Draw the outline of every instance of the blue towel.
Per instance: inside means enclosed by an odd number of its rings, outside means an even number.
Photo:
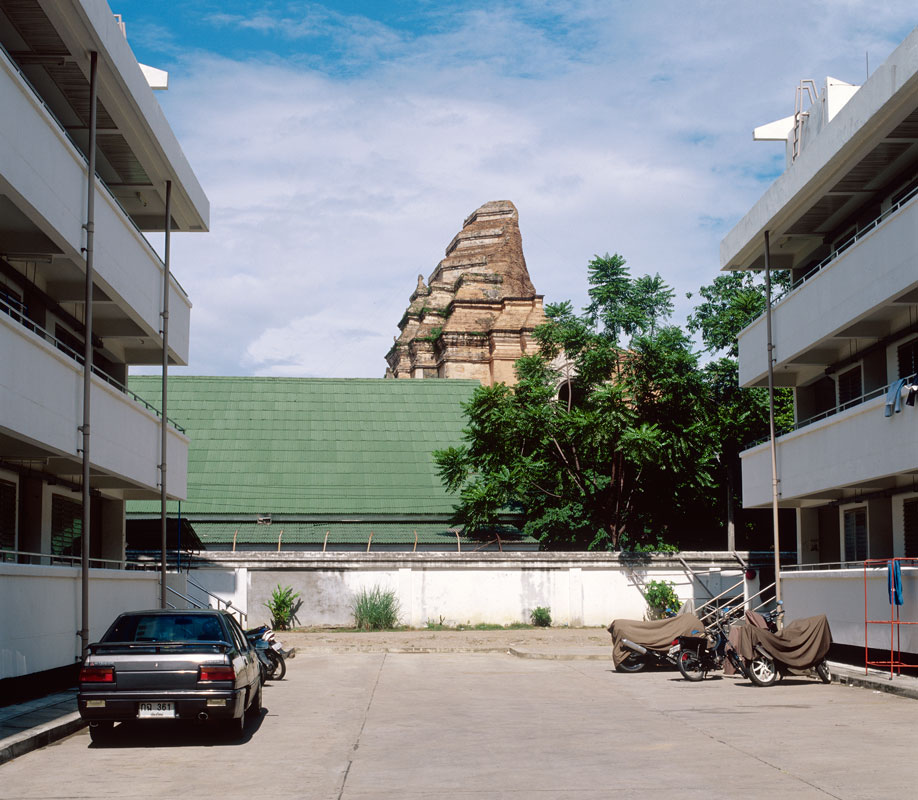
[[[885,406],[885,416],[888,417],[892,415],[894,410],[897,413],[901,412],[901,390],[908,382],[908,378],[903,378],[892,384],[888,393]]]
[[[888,563],[888,586],[889,602],[898,606],[903,604],[903,593],[900,562],[896,560],[890,560]]]

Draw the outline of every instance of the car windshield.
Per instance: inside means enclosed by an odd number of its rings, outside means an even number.
[[[177,613],[175,614],[130,614],[120,617],[103,638],[104,642],[175,642],[198,641],[226,641],[227,639],[216,615],[194,615]]]

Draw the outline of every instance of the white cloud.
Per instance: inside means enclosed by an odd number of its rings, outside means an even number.
[[[318,13],[314,4],[288,19],[290,30],[347,31],[339,44],[361,69],[343,76],[306,66],[319,57],[234,59],[209,53],[190,53],[172,69],[172,89],[161,101],[212,203],[211,234],[174,236],[174,269],[193,300],[191,373],[382,376],[387,352],[418,273],[429,275],[465,216],[484,201],[510,198],[519,208],[526,257],[535,287],[550,300],[586,301],[585,263],[597,252],[620,251],[637,274],[658,272],[678,290],[680,316],[689,309],[683,295],[717,275],[719,240],[760,194],[783,155],[780,146],[751,143],[752,127],[791,112],[795,84],[801,77],[862,79],[865,48],[877,67],[908,30],[912,10],[903,4],[878,10],[865,4],[641,3],[582,2],[560,11],[536,1],[475,7],[415,36],[357,18]],[[246,21],[224,18],[221,23],[272,27],[269,18],[255,14]]]

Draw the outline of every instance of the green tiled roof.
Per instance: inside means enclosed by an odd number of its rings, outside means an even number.
[[[185,428],[191,441],[188,459],[188,499],[181,504],[182,514],[251,515],[289,513],[345,517],[363,514],[450,514],[457,499],[443,491],[431,451],[460,443],[465,422],[461,404],[470,398],[479,381],[449,380],[324,379],[172,376],[169,380],[168,415]],[[161,379],[157,376],[131,376],[129,388],[161,408]],[[149,512],[159,509],[156,501],[129,502],[128,512]]]

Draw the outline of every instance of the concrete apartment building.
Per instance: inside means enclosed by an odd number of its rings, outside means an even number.
[[[162,364],[165,265],[143,234],[165,230],[168,193],[172,231],[205,231],[209,223],[209,204],[151,90],[167,76],[137,63],[122,27],[104,0],[0,0],[0,354],[0,605],[7,609],[0,627],[0,679],[72,662],[79,649],[72,615],[79,612],[79,571],[70,565],[81,550],[84,355],[87,309],[87,248],[92,244],[92,341],[90,482],[92,567],[100,586],[92,607],[103,617],[110,616],[105,576],[124,560],[124,507],[127,500],[160,497],[161,425],[158,411],[126,390],[128,366]],[[171,364],[187,363],[191,302],[174,277],[168,284],[168,357]],[[185,497],[188,439],[180,429],[168,427],[168,494],[172,499]],[[90,140],[95,126],[95,178],[90,202]],[[37,620],[52,609],[58,618],[49,634]],[[44,643],[34,647],[20,637],[27,635]],[[95,83],[95,114],[90,113]]]
[[[918,75],[918,29],[859,87],[829,78],[823,87],[801,81],[794,115],[756,129],[756,138],[785,141],[788,167],[721,243],[721,267],[726,270],[765,268],[767,247],[771,269],[790,270],[793,286],[772,305],[774,384],[794,388],[795,426],[779,435],[776,441],[779,506],[797,509],[798,564],[835,564],[837,579],[848,578],[847,590],[863,589],[863,559],[918,555],[918,408],[913,405],[918,389]],[[765,315],[743,330],[739,338],[740,383],[743,387],[767,386],[769,356]],[[772,506],[771,448],[767,441],[750,447],[742,455],[744,505],[753,509]],[[864,592],[832,633],[864,646]],[[801,611],[824,612],[839,599],[829,591],[828,573],[819,588],[787,595],[801,598]],[[916,619],[917,608],[904,611],[902,619]]]

